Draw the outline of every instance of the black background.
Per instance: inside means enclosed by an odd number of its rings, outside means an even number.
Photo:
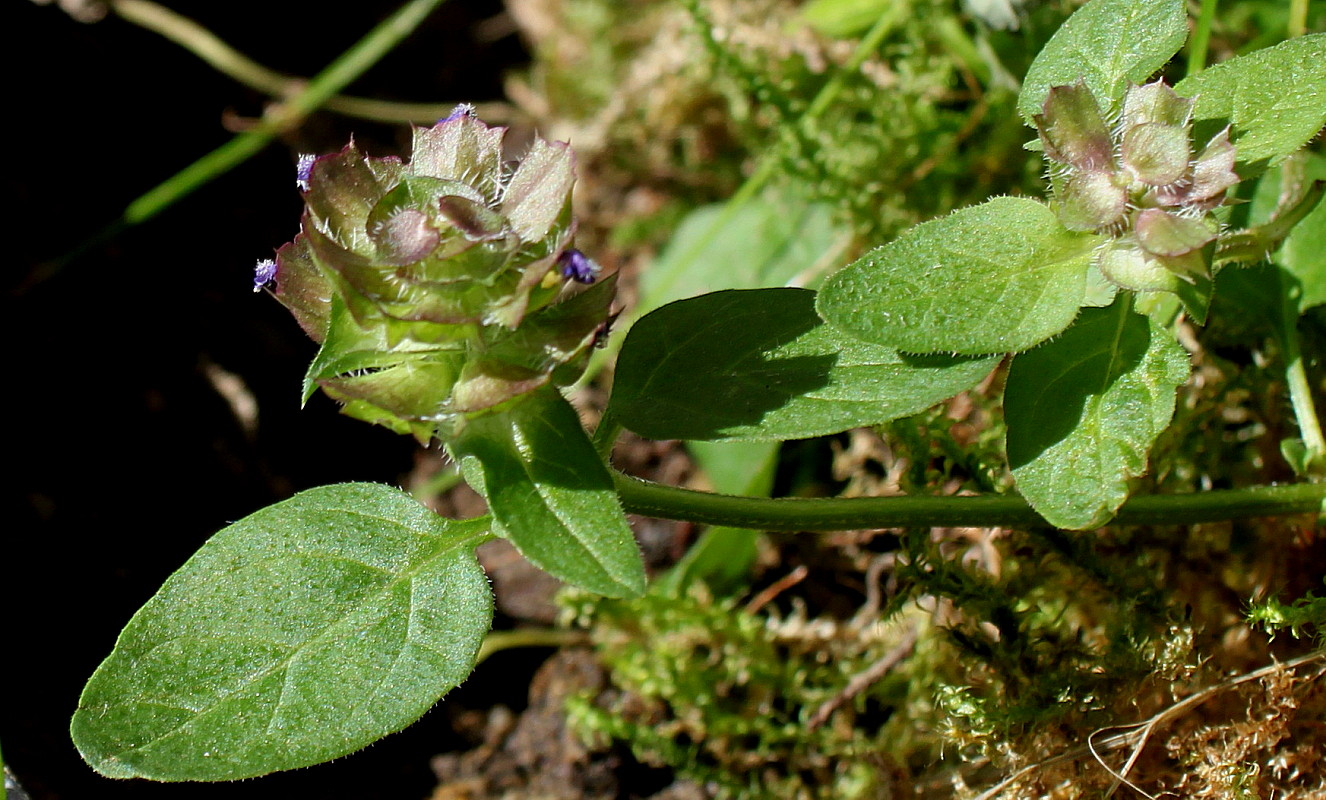
[[[61,264],[58,259],[92,237],[139,195],[230,138],[223,116],[260,116],[265,100],[159,36],[111,16],[95,25],[77,23],[54,7],[9,0],[2,11],[7,96],[4,173],[5,212],[4,379],[6,531],[0,568],[5,596],[0,740],[6,761],[35,800],[54,798],[202,798],[231,797],[424,798],[431,790],[428,756],[455,746],[446,705],[484,702],[498,689],[518,704],[523,688],[511,671],[528,667],[496,658],[418,725],[334,764],[235,784],[156,784],[98,778],[78,757],[66,733],[82,684],[111,648],[119,629],[164,579],[216,530],[270,503],[313,485],[353,480],[399,482],[414,462],[412,442],[338,415],[321,396],[299,411],[299,379],[315,348],[273,298],[251,292],[251,266],[297,233],[301,204],[292,179],[295,152],[338,150],[352,134],[372,154],[396,153],[408,139],[408,129],[318,114],[303,128],[153,219]],[[481,101],[500,97],[502,75],[526,59],[516,36],[476,43],[475,26],[502,11],[499,1],[444,3],[417,32],[349,89],[350,94],[423,102]],[[168,3],[268,67],[298,75],[313,75],[397,7],[397,3],[179,2]],[[203,372],[208,363],[240,376],[258,400],[257,435],[247,436]]]

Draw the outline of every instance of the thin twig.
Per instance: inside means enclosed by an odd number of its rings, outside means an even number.
[[[753,614],[784,591],[805,579],[810,572],[804,565],[800,565],[783,577],[753,597],[746,605],[744,610],[746,614]]]
[[[881,553],[872,558],[865,572],[865,603],[854,615],[849,624],[853,630],[860,630],[877,620],[882,603],[881,576],[885,568],[893,565],[896,560],[896,553]]]
[[[819,706],[810,717],[806,725],[810,731],[822,726],[835,711],[877,682],[904,660],[912,652],[918,637],[917,629],[913,627],[906,630],[900,642],[887,653],[864,670],[851,678],[843,690]]]
[[[288,75],[269,68],[244,55],[198,23],[150,0],[112,0],[109,7],[122,19],[159,34],[189,51],[220,72],[244,85],[278,99],[285,99],[309,83],[307,78]],[[322,108],[350,116],[382,122],[396,123],[405,122],[430,123],[448,114],[456,103],[405,103],[334,94],[322,104]],[[488,121],[503,121],[512,117],[512,107],[506,103],[477,104],[477,114]]]

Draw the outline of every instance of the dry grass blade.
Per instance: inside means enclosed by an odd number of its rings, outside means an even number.
[[[1170,706],[1144,721],[1125,726],[1115,726],[1130,729],[1095,741],[1096,735],[1111,728],[1100,729],[1089,736],[1086,745],[1022,768],[978,796],[975,800],[992,800],[1023,778],[1045,767],[1090,755],[1118,781],[1107,796],[1111,795],[1119,784],[1125,784],[1145,797],[1153,798],[1125,777],[1136,762],[1153,731],[1162,723],[1168,721],[1193,708],[1222,691],[1287,670],[1293,670],[1310,663],[1326,660],[1326,648],[1284,662],[1272,664],[1207,688]],[[1130,746],[1134,749],[1121,771],[1116,771],[1107,765],[1099,753],[1122,749]]]

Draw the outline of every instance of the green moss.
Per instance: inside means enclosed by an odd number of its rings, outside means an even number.
[[[1305,596],[1301,597],[1289,604],[1282,603],[1279,598],[1273,596],[1262,602],[1252,604],[1247,614],[1248,621],[1263,628],[1272,633],[1282,630],[1288,629],[1294,638],[1299,638],[1311,630],[1319,641],[1326,641],[1326,596],[1318,596],[1309,591]]]
[[[575,596],[567,601],[578,624],[588,629],[612,677],[613,692],[575,699],[570,712],[577,731],[598,745],[623,741],[643,762],[671,767],[687,779],[722,787],[726,796],[748,798],[849,797],[848,788],[909,781],[954,756],[1003,762],[1023,748],[1043,746],[1042,730],[1089,730],[1111,724],[1151,681],[1173,679],[1192,658],[1192,633],[1155,585],[1163,572],[1155,561],[1143,572],[1127,550],[1100,550],[1082,541],[1015,533],[991,543],[998,570],[926,531],[904,535],[894,578],[896,589],[883,621],[866,611],[850,619],[807,615],[807,600],[787,598],[794,612],[747,611],[733,600],[716,600],[697,590],[684,597],[651,596],[632,602]],[[886,672],[877,668],[898,647],[906,657]]]
[[[908,701],[908,670],[899,670],[852,697],[820,723],[813,722],[821,708],[843,696],[851,680],[900,644],[905,635],[901,624],[868,626],[864,629],[794,615],[782,618],[745,612],[732,601],[717,601],[695,590],[683,598],[652,595],[637,601],[611,601],[580,596],[568,600],[580,624],[588,626],[617,690],[597,697],[581,696],[570,703],[570,717],[576,729],[591,742],[624,741],[644,763],[671,766],[683,777],[721,787],[725,796],[756,798],[871,797],[897,748],[887,735],[887,722]]]

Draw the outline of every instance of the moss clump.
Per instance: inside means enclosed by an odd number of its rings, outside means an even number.
[[[602,659],[610,668],[615,690],[595,696],[581,695],[568,705],[573,727],[593,742],[625,741],[642,762],[673,767],[681,777],[716,788],[718,796],[760,798],[848,798],[877,796],[900,769],[893,761],[887,723],[907,703],[910,675],[906,668],[897,668],[864,687],[853,686],[854,679],[890,657],[896,661],[913,650],[916,615],[888,624],[842,624],[795,614],[785,617],[746,611],[731,600],[715,600],[699,588],[682,597],[651,595],[637,601],[615,601],[576,596],[567,601],[579,624],[588,626]]]

